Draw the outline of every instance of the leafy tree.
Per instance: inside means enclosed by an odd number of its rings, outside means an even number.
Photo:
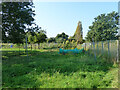
[[[68,35],[63,32],[64,33],[58,34],[57,34],[56,38],[55,36],[56,42],[61,43],[65,40],[68,40]]]
[[[56,42],[59,43],[63,43],[64,41],[64,39],[60,37],[61,38],[56,38]]]
[[[32,44],[36,42],[37,40],[37,39],[34,33],[33,32],[29,32],[27,33],[28,39],[28,41],[31,45],[31,51],[32,49]]]
[[[82,24],[79,20],[78,25],[76,29],[75,33],[73,37],[75,39],[79,42],[77,43],[82,43],[83,37]]]
[[[25,38],[25,33],[26,29],[30,31],[31,30],[30,27],[28,29],[27,27],[32,25],[33,23],[34,25],[34,20],[33,16],[35,16],[34,11],[31,9],[34,8],[33,3],[34,2],[2,2],[2,36],[3,42],[7,42],[8,40],[13,43],[22,43],[24,38]]]
[[[48,43],[55,42],[56,42],[55,38],[53,37],[49,38],[47,41]]]
[[[92,41],[92,38],[96,41],[113,40],[116,39],[117,30],[118,28],[117,29],[118,19],[118,13],[117,13],[113,11],[113,12],[106,15],[107,14],[102,14],[98,16],[95,18],[94,17],[95,20],[92,24],[94,25],[90,26],[89,27],[90,30],[88,31],[86,39],[89,41]]]
[[[47,37],[46,32],[47,31],[41,30],[38,32],[36,32],[36,39],[37,37],[36,43],[38,43],[38,49],[40,44],[41,43],[46,42]]]

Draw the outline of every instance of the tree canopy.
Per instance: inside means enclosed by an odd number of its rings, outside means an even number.
[[[68,38],[69,36],[63,32],[61,34],[57,34],[56,38],[55,36],[56,42],[61,43],[65,40],[65,41],[69,39]]]
[[[46,42],[47,37],[46,32],[45,30],[41,30],[38,32],[36,32],[37,43],[39,44],[40,43]]]
[[[118,27],[117,28],[118,20],[118,13],[117,13],[113,11],[112,13],[104,14],[102,14],[98,16],[95,18],[94,19],[94,23],[93,21],[92,26],[89,26],[89,29],[91,30],[88,31],[86,39],[89,41],[92,41],[92,38],[96,41],[113,40],[117,38],[116,36]]]
[[[26,36],[25,31],[28,30],[33,30],[27,27],[30,26],[34,24],[34,18],[33,18],[35,15],[34,10],[31,9],[34,8],[33,3],[34,2],[2,2],[2,41],[5,42],[10,41],[8,42],[17,43],[22,43],[24,38],[25,38],[25,34]]]
[[[37,32],[27,32],[28,42],[32,45],[34,43],[38,43],[38,47],[39,49],[39,44],[45,42],[46,42],[47,37],[46,32],[47,31],[41,30]]]
[[[53,37],[49,38],[47,41],[48,43],[55,42],[56,42],[55,38]]]
[[[61,34],[57,34],[56,38],[59,38],[68,39],[68,35],[63,32]]]

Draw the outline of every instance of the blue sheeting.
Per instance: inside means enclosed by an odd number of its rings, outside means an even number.
[[[14,47],[12,46],[14,45],[10,45],[10,48]]]
[[[78,48],[73,49],[63,50],[61,47],[59,50],[59,54],[63,54],[70,53],[71,52],[77,54],[75,53],[79,54],[77,53],[82,53],[84,51],[84,47],[83,49],[76,49]]]

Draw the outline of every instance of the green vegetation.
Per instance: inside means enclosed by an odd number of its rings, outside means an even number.
[[[32,49],[32,45],[35,43],[39,44],[38,45],[39,50],[40,48],[39,47],[40,43],[46,42],[47,34],[46,36],[46,31],[42,30],[35,32],[29,32],[27,33],[28,41],[31,45],[31,51]]]
[[[2,2],[2,42],[7,42],[18,43],[22,43],[24,38],[25,38],[25,31],[29,30],[30,31],[34,30],[32,26],[34,23],[35,25],[34,21],[35,19],[33,18],[35,15],[33,8],[34,8],[33,3],[34,2]]]
[[[68,41],[68,35],[63,32],[61,34],[57,34],[57,37],[56,35],[55,39],[57,43],[62,43],[66,41],[67,39]]]
[[[102,14],[97,16],[92,24],[92,26],[89,26],[89,30],[90,29],[87,34],[86,39],[89,41],[93,41],[92,39],[93,37],[94,41],[99,41],[111,40],[115,40],[118,38],[116,37],[118,26],[117,28],[118,22],[118,13],[114,11],[110,13],[109,12],[106,16],[106,14]]]
[[[4,50],[2,55],[3,61],[2,70],[3,68],[3,87],[21,88],[26,87],[31,88],[35,87],[46,88],[116,88],[118,87],[118,83],[117,79],[118,75],[118,68],[117,64],[114,64],[106,61],[106,59],[102,58],[98,58],[96,62],[93,57],[91,57],[87,54],[84,53],[80,54],[70,54],[64,55],[58,54],[58,50],[56,49],[51,49],[49,50],[45,49],[29,51],[28,55],[30,56],[28,58],[23,50],[22,49],[20,55],[16,49],[13,51],[8,51]]]
[[[73,36],[69,37],[70,36],[64,33],[59,34],[55,37],[47,38],[46,32],[34,23],[35,19],[34,18],[35,14],[33,9],[34,7],[33,2],[3,2],[2,5],[2,42],[4,42],[0,48],[2,48],[2,82],[3,88],[35,88],[33,87],[40,88],[118,88],[118,64],[114,63],[116,55],[115,48],[111,48],[108,56],[107,49],[108,44],[104,42],[104,53],[101,53],[101,48],[95,49],[97,57],[96,61],[93,56],[94,54],[93,49],[90,49],[90,45],[86,48],[86,52],[81,52],[83,53],[77,54],[69,53],[65,55],[59,54],[58,53],[59,48],[68,49],[72,49],[76,48],[81,49],[86,46],[80,45],[85,41],[83,38],[82,23],[79,21],[75,32]],[[113,40],[117,39],[116,35],[117,31],[118,17],[118,13],[113,12],[106,15],[102,14],[95,18],[93,25],[89,27],[89,31],[86,38],[87,41],[92,41],[92,38],[95,42],[98,41]],[[110,45],[116,47],[117,47],[116,42]],[[25,51],[26,42],[27,41],[28,47]],[[11,44],[13,46],[11,49]],[[101,47],[101,44],[98,46]],[[107,57],[112,56],[109,58]]]
[[[94,51],[96,52],[96,55],[99,57],[104,58],[109,61],[112,62],[116,62],[117,58],[116,54],[117,56],[117,40],[109,40],[107,41],[95,42],[95,50],[94,49],[93,47],[93,43],[92,46],[92,47],[88,44],[86,47],[89,52],[89,53],[94,55]],[[108,42],[109,44],[109,51],[108,48]],[[103,49],[102,47],[103,44]]]
[[[72,38],[73,38],[79,43],[83,43],[83,33],[82,28],[83,30],[82,25],[82,23],[79,21],[75,32]]]
[[[52,38],[47,39],[48,44],[49,43],[56,42],[55,38],[54,37],[50,37]]]

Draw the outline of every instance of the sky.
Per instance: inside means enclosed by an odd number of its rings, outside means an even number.
[[[73,36],[75,32],[77,27],[78,21],[80,21],[82,22],[83,34],[83,38],[85,38],[87,33],[89,29],[89,26],[91,26],[93,21],[94,21],[94,18],[101,14],[106,13],[106,14],[111,12],[114,11],[118,12],[118,3],[116,2],[38,2],[40,1],[35,2],[33,1],[35,8],[35,15],[36,13],[35,20],[36,24],[43,28],[42,29],[46,30],[48,39],[49,38],[51,37],[55,37],[56,35],[61,33],[64,32],[68,35],[71,36]]]

